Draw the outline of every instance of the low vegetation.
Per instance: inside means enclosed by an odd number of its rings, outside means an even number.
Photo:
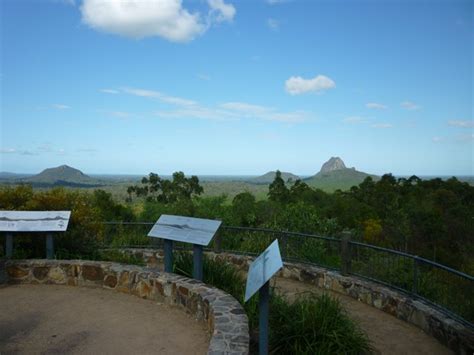
[[[311,294],[297,299],[291,302],[271,291],[269,330],[269,349],[272,354],[356,354],[369,353],[371,349],[367,336],[360,329],[347,315],[338,301],[326,295],[318,296]],[[231,264],[205,257],[203,265],[204,282],[215,286],[234,296],[244,307],[248,316],[251,334],[254,341],[251,345],[254,353],[259,345],[254,342],[258,339],[258,295],[253,296],[248,303],[244,303],[245,281],[235,268]],[[175,257],[174,272],[191,278],[192,272],[192,254],[181,252]]]

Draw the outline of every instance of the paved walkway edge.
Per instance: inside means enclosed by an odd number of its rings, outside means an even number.
[[[248,320],[244,310],[237,300],[223,291],[192,279],[143,267],[106,262],[100,262],[77,260],[12,260],[6,262],[5,266],[9,283],[46,284],[91,287],[99,287],[125,293],[179,307],[191,314],[197,319],[206,323],[211,336],[208,355],[226,354],[245,355],[249,353],[249,337]]]

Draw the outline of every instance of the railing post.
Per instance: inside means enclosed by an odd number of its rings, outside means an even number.
[[[218,231],[215,236],[214,239],[214,252],[219,253],[221,252],[222,248],[221,249],[222,241],[221,233]]]
[[[54,244],[53,235],[50,233],[48,233],[46,237],[46,258],[49,259],[53,259],[54,257]]]
[[[416,295],[418,291],[418,266],[419,260],[418,256],[415,256],[413,259],[413,280],[412,293]]]
[[[341,274],[345,276],[349,275],[351,272],[351,249],[350,242],[351,236],[350,232],[346,231],[345,230],[342,234],[341,241]]]
[[[193,278],[197,280],[202,281],[203,279],[203,246],[201,245],[193,244]]]
[[[5,254],[7,258],[12,258],[13,252],[13,236],[11,233],[7,233],[6,236],[6,241]]]
[[[287,254],[287,253],[288,235],[285,232],[281,233],[282,238],[281,239],[281,256],[284,260],[286,258]]]
[[[174,272],[173,271],[173,241],[168,239],[164,239],[164,271],[170,273]]]
[[[259,355],[268,355],[268,338],[269,308],[270,290],[269,284],[269,280],[259,289]]]

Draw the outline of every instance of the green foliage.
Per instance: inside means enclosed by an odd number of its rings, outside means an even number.
[[[6,188],[0,189],[0,209],[5,210],[49,211],[53,210],[71,210],[71,216],[67,232],[63,233],[58,233],[55,238],[55,247],[57,252],[67,251],[75,255],[82,254],[90,254],[101,245],[103,236],[103,227],[100,222],[100,214],[98,209],[94,205],[89,195],[84,193],[57,188],[45,191],[34,192],[30,186],[18,186],[14,188]],[[14,239],[14,246],[17,253],[21,250],[25,251],[21,256],[34,257],[44,257],[45,253],[45,245],[44,238],[35,233],[23,233]]]
[[[150,173],[148,177],[143,177],[141,181],[142,186],[136,185],[127,187],[127,192],[131,201],[132,193],[139,197],[142,196],[146,197],[147,201],[155,201],[163,203],[177,203],[186,200],[190,201],[192,197],[202,194],[203,190],[199,183],[199,180],[197,176],[191,176],[190,178],[186,178],[183,172],[174,172],[171,180],[163,179],[154,173]]]
[[[136,218],[130,207],[121,204],[114,201],[112,194],[103,190],[99,189],[93,192],[92,197],[92,203],[99,211],[100,219],[106,221],[132,221]]]
[[[281,172],[277,169],[274,181],[269,185],[269,190],[268,194],[269,200],[277,202],[284,203],[288,201],[289,199],[289,191],[285,184],[285,183],[281,176]]]
[[[276,354],[333,354],[337,353],[358,354],[370,352],[370,345],[367,337],[345,313],[338,301],[328,296],[318,297],[314,295],[298,299],[292,303],[271,291],[269,324],[270,332],[270,352]],[[204,282],[219,288],[235,297],[243,306],[247,314],[251,333],[258,332],[258,295],[252,297],[248,302],[244,304],[245,281],[233,265],[217,259],[215,260],[205,257],[203,266]],[[188,253],[176,253],[174,265],[174,272],[188,277],[192,276],[192,255]]]
[[[243,192],[235,196],[232,202],[232,219],[233,225],[242,226],[251,226],[255,224],[257,220],[256,201],[255,197],[251,193],[247,192]]]
[[[308,295],[290,303],[281,298],[273,297],[270,307],[270,340],[272,347],[272,353],[285,354],[356,354],[369,353],[371,350],[368,338],[347,315],[338,301],[326,295]]]

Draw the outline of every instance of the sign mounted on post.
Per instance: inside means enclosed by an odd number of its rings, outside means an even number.
[[[269,318],[270,286],[270,278],[279,271],[283,266],[281,256],[277,238],[262,254],[253,261],[249,268],[247,279],[245,295],[245,303],[259,290],[259,355],[268,355],[268,336],[269,332],[268,328]]]
[[[283,267],[283,264],[277,238],[262,254],[253,261],[249,268],[247,279],[245,297],[245,303],[276,273]]]
[[[161,216],[148,234],[149,237],[154,237],[176,241],[206,246],[209,244],[222,222],[221,221],[204,219],[169,215],[161,215]]]
[[[203,280],[203,247],[208,245],[216,233],[222,222],[217,220],[212,220],[179,216],[167,215],[161,215],[157,222],[152,228],[148,234],[149,237],[159,238],[164,239],[164,268],[165,272],[172,272],[173,266],[173,241],[188,243],[193,244],[193,277],[198,280]]]
[[[70,211],[0,211],[0,232],[6,232],[6,244],[5,253],[7,258],[11,258],[13,254],[13,237],[12,233],[31,232],[48,232],[46,239],[46,255],[48,259],[52,259],[54,256],[54,246],[53,235],[49,232],[63,232],[67,230],[69,220],[71,213]]]
[[[47,232],[66,231],[71,213],[70,211],[0,211],[0,231],[7,232]]]

